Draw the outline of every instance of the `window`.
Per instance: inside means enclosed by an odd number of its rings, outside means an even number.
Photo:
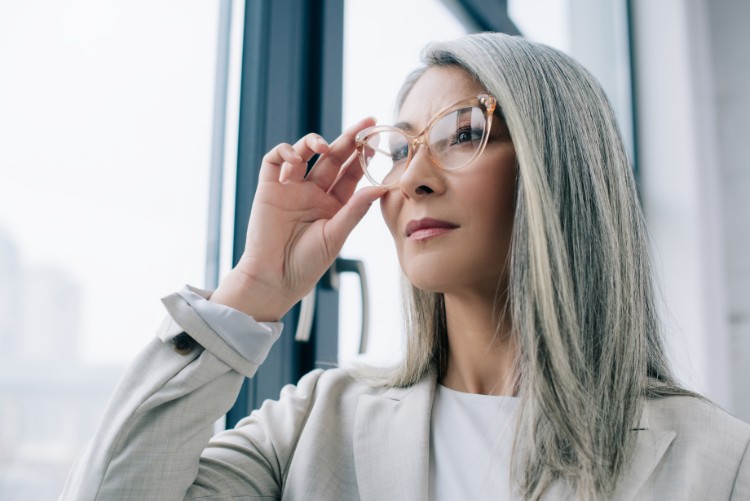
[[[0,276],[0,498],[5,500],[56,499],[74,458],[91,437],[124,366],[151,339],[165,312],[157,299],[188,283],[203,285],[204,276],[217,32],[218,3],[197,1],[175,3],[162,0],[118,2],[32,0],[0,3]]]

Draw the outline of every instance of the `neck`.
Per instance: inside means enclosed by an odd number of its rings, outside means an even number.
[[[477,297],[473,295],[445,294],[445,303],[448,339],[448,365],[446,375],[441,382],[444,386],[462,392],[492,395],[515,395],[517,346],[511,335],[511,325],[509,314],[494,306],[494,294],[490,297]]]

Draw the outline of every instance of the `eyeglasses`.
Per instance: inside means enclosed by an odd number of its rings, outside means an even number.
[[[481,94],[477,97],[462,100],[444,109],[433,117],[422,132],[416,135],[409,135],[402,126],[377,125],[360,131],[355,138],[355,142],[358,156],[366,177],[375,185],[388,187],[396,185],[421,146],[425,147],[437,165],[447,170],[455,170],[466,166],[475,160],[483,151],[488,141],[494,111],[497,103],[495,98],[487,94]]]

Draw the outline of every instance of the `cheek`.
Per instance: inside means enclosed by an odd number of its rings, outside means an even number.
[[[515,169],[507,168],[503,168],[502,171],[488,178],[484,178],[481,182],[475,183],[471,190],[466,190],[471,193],[469,200],[477,214],[480,218],[484,218],[497,220],[498,216],[501,220],[505,221],[513,217],[515,206]]]
[[[483,192],[480,197],[485,199],[492,208],[492,213],[500,217],[502,221],[512,220],[515,212],[516,181],[517,171],[515,153],[511,151],[502,156],[500,161],[497,162],[497,168],[493,173],[492,179],[487,181],[483,186],[478,187],[478,190]]]
[[[483,183],[475,183],[471,192],[472,196],[466,201],[470,204],[470,212],[475,215],[474,219],[479,230],[477,236],[494,252],[500,251],[504,253],[510,242],[515,212],[516,171],[514,165],[504,164],[498,172],[485,178]]]

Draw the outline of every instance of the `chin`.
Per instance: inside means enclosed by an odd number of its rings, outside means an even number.
[[[428,263],[420,263],[422,266],[415,266],[415,262],[410,265],[402,268],[409,283],[415,287],[426,292],[441,293],[446,294],[472,291],[484,296],[496,294],[500,283],[507,283],[507,274],[501,271],[495,272],[488,270],[466,269],[459,266],[448,266],[444,264]]]
[[[415,255],[408,254],[399,256],[401,267],[410,284],[424,291],[441,293],[462,282],[465,277],[467,270],[462,270],[453,259],[447,259],[437,253],[428,253]]]
[[[426,270],[423,272],[410,271],[405,271],[406,277],[410,284],[419,289],[428,292],[442,293],[445,292],[450,281],[446,282],[445,276],[437,276],[434,269],[430,270]]]

